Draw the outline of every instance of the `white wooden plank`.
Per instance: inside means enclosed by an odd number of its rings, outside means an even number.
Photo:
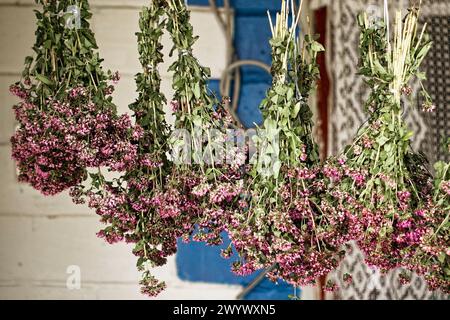
[[[22,70],[25,56],[33,54],[31,48],[34,42],[35,22],[34,14],[31,8],[9,7],[0,7],[0,40],[3,45],[0,48],[0,73],[14,74],[15,73],[19,74]]]
[[[135,81],[134,76],[129,75],[125,75],[121,77],[119,83],[115,87],[115,91],[113,94],[113,98],[115,103],[119,108],[119,112],[122,113],[132,114],[132,111],[128,109],[128,105],[134,102],[138,95],[136,92],[136,85]],[[161,92],[165,95],[168,102],[172,99],[173,94],[173,90],[171,86],[171,78],[166,76],[162,78],[161,88]],[[171,113],[169,108],[166,104],[165,109],[166,113]]]
[[[123,244],[108,245],[96,237],[95,232],[100,228],[96,217],[56,218],[0,217],[0,243],[9,245],[0,245],[0,299],[6,290],[12,296],[20,294],[18,287],[22,287],[24,298],[33,297],[35,290],[34,286],[43,288],[43,297],[63,296],[70,298],[92,295],[90,287],[97,286],[97,298],[105,299],[134,298],[139,297],[138,285],[139,275],[135,268],[135,257],[130,253],[131,246]],[[172,256],[166,266],[155,269],[153,273],[159,278],[166,281],[170,288],[159,297],[163,299],[167,298],[188,299],[234,299],[241,287],[224,285],[197,283],[191,283],[178,280],[176,273],[175,260]],[[80,267],[81,275],[81,292],[77,293],[66,289],[65,284],[68,276],[66,272],[69,265],[75,265]]]
[[[105,60],[105,66],[113,70],[119,70],[123,73],[129,74],[133,74],[139,71],[140,67],[137,57],[137,46],[135,34],[138,30],[138,10],[94,8],[94,13],[92,26],[96,34],[101,55]],[[225,37],[213,13],[206,11],[192,11],[192,21],[194,29],[194,33],[200,36],[194,48],[194,53],[201,63],[211,68],[212,78],[219,78],[224,70],[226,56],[225,41]],[[161,67],[161,74],[168,75],[167,70],[173,59],[168,57],[168,53],[172,46],[170,38],[166,32],[163,38],[163,43],[165,55],[165,61]],[[120,16],[120,22],[117,21]]]
[[[197,283],[187,282],[183,282],[175,284],[170,284],[166,290],[162,292],[159,296],[152,299],[161,300],[234,300],[242,289],[242,286],[234,286],[214,284]],[[148,297],[142,296],[139,292],[139,287],[131,285],[100,285],[97,291],[97,298],[102,299],[116,300],[125,298],[127,299],[149,299]]]
[[[95,6],[93,12],[92,27],[96,35],[101,55],[105,60],[105,67],[119,71],[124,74],[133,75],[139,70],[139,66],[135,33],[138,29],[138,15],[139,9],[129,9]],[[0,12],[0,40],[4,43],[8,43],[8,46],[2,46],[0,50],[0,74],[7,74],[19,73],[22,69],[25,56],[32,54],[31,47],[34,43],[35,17],[30,7],[3,6]],[[200,38],[195,45],[194,52],[202,64],[211,67],[212,78],[220,78],[225,65],[225,37],[213,13],[207,10],[192,10],[192,20],[194,31]],[[165,34],[164,42],[166,52],[170,51],[171,43],[169,37]],[[167,75],[167,68],[173,60],[167,59],[160,73]]]
[[[81,284],[93,282],[130,283],[137,283],[139,279],[139,272],[135,269],[136,258],[131,252],[132,245],[122,244],[109,245],[102,240],[96,237],[95,233],[102,227],[96,216],[92,215],[88,217],[80,217],[36,218],[7,216],[0,217],[0,269],[0,281],[12,281],[16,284],[22,284],[31,281],[43,281],[66,282],[68,276],[66,272],[68,267],[72,265],[79,266],[81,271]],[[175,260],[172,256],[167,265],[154,270],[154,274],[164,280],[170,282],[177,278],[176,273]]]
[[[82,300],[87,299],[91,300],[97,298],[97,286],[84,287],[79,290],[68,290],[63,284],[57,285],[35,285],[31,283],[27,285],[7,286],[2,286],[0,283],[0,299],[5,300],[37,300],[35,299],[44,300]]]
[[[221,300],[234,300],[237,295],[242,288],[238,286],[216,285],[208,284],[186,283],[170,286],[156,298],[150,298],[140,293],[140,288],[138,284],[89,283],[85,284],[78,290],[68,290],[64,283],[52,282],[40,283],[32,282],[22,285],[14,285],[2,284],[0,281],[0,299],[10,300],[11,299],[54,299],[59,300],[82,299],[117,300],[129,300],[127,299],[146,300],[152,299],[159,300],[210,300],[214,299]]]

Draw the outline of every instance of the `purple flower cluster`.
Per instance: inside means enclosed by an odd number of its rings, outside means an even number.
[[[66,99],[61,101],[50,98],[43,104],[34,104],[30,98],[33,93],[14,84],[9,90],[23,101],[14,106],[15,118],[20,123],[12,139],[12,157],[17,163],[19,171],[19,180],[30,184],[45,195],[53,195],[77,185],[86,178],[86,168],[93,167],[107,166],[115,170],[123,170],[134,165],[137,150],[136,145],[127,137],[140,129],[133,128],[130,119],[127,115],[118,116],[112,107],[101,107],[93,102],[87,89],[81,86],[68,90]]]
[[[330,180],[327,184],[329,204],[343,212],[352,212],[354,217],[348,217],[347,229],[340,229],[351,239],[356,241],[363,252],[367,264],[384,272],[397,268],[402,268],[423,276],[428,282],[430,289],[438,289],[449,293],[449,279],[445,271],[448,265],[449,257],[445,250],[448,246],[448,221],[449,199],[447,189],[448,177],[435,183],[437,187],[433,189],[430,174],[416,161],[414,171],[409,171],[408,163],[402,164],[404,174],[409,183],[405,184],[386,170],[371,170],[361,161],[369,154],[376,154],[372,146],[363,152],[353,152],[353,159],[329,158],[323,166],[324,175]],[[332,216],[343,214],[335,212]]]
[[[293,285],[299,286],[313,284],[320,276],[325,276],[338,266],[343,257],[342,246],[360,232],[355,215],[341,205],[335,205],[335,199],[327,194],[326,186],[337,178],[335,168],[315,166],[311,168],[302,166],[297,168],[283,167],[281,171],[288,179],[287,183],[281,187],[280,192],[282,199],[277,207],[238,208],[233,212],[228,229],[229,233],[240,259],[234,264],[233,271],[238,274],[246,274],[262,268],[270,269],[268,277],[275,281],[280,278]],[[244,196],[258,198],[258,194],[252,193]],[[347,200],[343,194],[340,202]]]

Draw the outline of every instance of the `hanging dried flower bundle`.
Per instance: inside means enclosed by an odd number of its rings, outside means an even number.
[[[437,183],[437,194],[433,197],[432,176],[427,169],[428,162],[422,154],[414,152],[410,146],[410,140],[413,134],[407,127],[403,115],[405,107],[400,96],[410,93],[408,82],[415,76],[423,78],[418,68],[432,45],[425,33],[425,26],[420,31],[418,27],[419,8],[411,8],[403,20],[400,12],[396,12],[392,43],[390,39],[388,25],[381,22],[371,24],[366,14],[360,15],[358,20],[361,31],[360,47],[361,57],[360,73],[366,77],[366,82],[372,89],[366,105],[369,116],[369,120],[358,132],[352,144],[338,157],[329,159],[324,166],[333,182],[330,194],[345,212],[356,214],[358,218],[353,220],[350,229],[360,231],[358,236],[354,238],[364,253],[368,264],[383,271],[403,266],[424,275],[431,270],[426,265],[413,265],[410,259],[415,256],[418,250],[423,250],[423,239],[430,239],[429,233],[435,223],[441,223],[444,216],[448,215],[448,209],[443,198],[438,204],[433,201],[442,196],[439,178]],[[433,109],[429,96],[423,89],[422,94],[425,99],[424,108]],[[446,247],[445,240],[441,239],[440,250]],[[447,260],[439,250],[440,259]]]
[[[111,244],[120,241],[135,243],[133,253],[138,257],[137,268],[144,273],[141,282],[143,294],[157,296],[166,287],[165,283],[158,281],[150,272],[150,268],[165,265],[167,257],[176,253],[178,237],[188,241],[194,233],[196,225],[207,226],[212,235],[208,237],[209,242],[218,243],[223,225],[214,222],[213,214],[217,209],[206,210],[206,205],[212,197],[211,193],[225,180],[221,172],[225,167],[230,175],[233,165],[228,166],[222,161],[216,167],[214,161],[225,155],[222,146],[224,129],[232,120],[207,89],[206,83],[209,73],[191,53],[195,40],[187,9],[184,2],[177,1],[155,0],[141,10],[139,23],[138,48],[143,71],[136,76],[136,81],[139,97],[129,108],[134,111],[136,122],[134,139],[138,140],[135,164],[119,178],[108,182],[101,173],[91,174],[92,184],[85,191],[80,188],[73,193],[76,202],[83,202],[86,194],[90,205],[108,226],[97,234]],[[174,100],[170,103],[176,116],[175,131],[166,124],[164,109],[167,100],[160,91],[161,78],[157,69],[163,60],[161,39],[164,29],[168,30],[174,43],[173,52],[178,51],[178,58],[169,69],[173,74]],[[190,152],[181,155],[181,161],[175,151],[180,144],[184,148],[188,147]],[[205,141],[190,138],[203,135]],[[207,240],[199,233],[196,240]],[[206,190],[201,190],[205,185],[212,186]],[[214,131],[214,127],[223,129]],[[220,192],[214,193],[221,196]]]
[[[45,195],[53,195],[78,184],[86,178],[86,167],[109,166],[119,170],[132,165],[133,156],[136,152],[135,146],[125,138],[132,132],[130,120],[126,115],[119,117],[110,96],[114,89],[107,81],[117,82],[119,77],[118,73],[104,72],[101,66],[102,61],[96,51],[97,45],[88,21],[91,16],[88,0],[39,0],[43,11],[36,11],[37,23],[36,42],[33,48],[36,57],[27,57],[21,81],[11,86],[10,91],[22,101],[13,107],[19,125],[12,139],[12,156],[16,160],[19,172],[19,180],[30,184]],[[72,23],[79,16],[80,24]]]
[[[210,70],[200,65],[199,61],[192,54],[193,46],[198,37],[193,37],[193,29],[190,23],[190,14],[183,0],[167,0],[167,28],[174,44],[171,53],[177,52],[178,58],[168,70],[174,72],[173,87],[175,94],[171,103],[176,120],[175,125],[175,132],[170,141],[172,148],[177,151],[172,153],[173,171],[168,180],[168,189],[161,199],[160,215],[169,219],[179,217],[190,218],[192,222],[183,224],[185,233],[183,237],[183,241],[189,241],[195,227],[199,227],[193,238],[198,241],[205,241],[210,244],[218,244],[222,242],[220,234],[226,225],[227,208],[234,205],[229,202],[243,191],[240,179],[242,175],[241,167],[245,162],[245,148],[239,148],[234,143],[234,135],[228,134],[227,129],[233,126],[233,118],[225,109],[227,98],[220,102],[207,88],[207,81],[210,75]]]
[[[96,209],[96,213],[101,216],[101,221],[106,224],[105,228],[99,232],[98,236],[105,239],[110,244],[122,241],[135,244],[133,252],[138,258],[137,268],[143,272],[142,285],[142,292],[151,296],[155,296],[165,288],[165,284],[154,278],[148,270],[153,267],[165,264],[167,256],[175,252],[176,244],[176,237],[181,236],[178,226],[174,220],[170,225],[157,214],[161,204],[157,202],[156,197],[165,191],[165,178],[170,172],[171,164],[168,160],[166,154],[169,150],[168,141],[170,134],[170,129],[166,122],[163,108],[166,103],[166,99],[160,91],[161,79],[157,68],[163,60],[161,39],[166,22],[162,18],[164,12],[159,1],[152,1],[149,7],[144,7],[140,13],[139,26],[140,31],[136,33],[138,40],[138,50],[143,71],[136,75],[136,84],[139,98],[128,107],[133,111],[136,122],[133,138],[136,142],[137,152],[133,166],[128,168],[121,177],[108,181],[101,173],[91,174],[92,182],[89,187],[84,190],[77,190],[74,200],[81,203],[87,195],[89,207]]]
[[[288,26],[289,12],[288,2],[283,1],[281,13],[277,15],[276,25],[272,26],[273,36],[271,41],[272,51],[272,69],[273,83],[261,105],[264,118],[263,128],[258,128],[254,141],[256,145],[256,152],[251,160],[252,168],[249,173],[245,203],[240,210],[236,210],[231,220],[230,234],[240,259],[233,267],[237,274],[245,275],[262,268],[269,269],[268,276],[274,280],[280,278],[294,285],[302,285],[314,283],[319,276],[325,275],[337,266],[342,256],[339,248],[347,241],[346,220],[334,214],[333,207],[322,201],[326,193],[326,185],[321,178],[324,174],[319,166],[318,149],[312,138],[312,113],[308,105],[308,99],[319,73],[316,58],[318,53],[325,49],[310,35],[305,36],[304,45],[300,46],[296,34],[299,15],[292,14],[292,24]]]

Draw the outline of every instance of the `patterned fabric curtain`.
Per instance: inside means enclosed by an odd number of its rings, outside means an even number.
[[[383,0],[341,0],[337,1],[313,0],[310,4],[316,8],[324,5],[328,5],[328,37],[327,42],[329,75],[331,80],[331,96],[329,102],[329,154],[336,154],[350,141],[362,123],[367,119],[361,107],[368,94],[368,89],[361,76],[357,76],[359,31],[356,21],[356,15],[363,10],[375,15],[383,15]],[[446,0],[423,0],[422,5],[422,23],[427,22],[429,32],[434,43],[433,47],[426,60],[423,68],[428,78],[426,84],[437,108],[436,112],[424,114],[420,109],[421,102],[416,96],[412,97],[412,102],[417,108],[405,108],[407,121],[411,129],[415,132],[413,148],[422,151],[430,161],[430,166],[437,160],[449,160],[440,147],[442,138],[450,135],[450,2]],[[398,281],[399,269],[384,276],[363,264],[363,256],[355,244],[351,244],[351,250],[339,270],[330,276],[342,287],[337,297],[344,299],[428,299],[449,298],[437,293],[428,291],[423,280],[415,275],[409,285],[401,286]],[[407,5],[409,1],[389,0],[390,10]],[[347,272],[353,274],[353,283],[349,285],[342,281],[342,275]],[[412,87],[417,93],[418,83],[413,83]]]

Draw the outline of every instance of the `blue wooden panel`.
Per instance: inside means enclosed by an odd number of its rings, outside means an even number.
[[[258,125],[262,124],[263,118],[260,110],[259,105],[262,99],[264,99],[266,92],[270,85],[270,80],[265,83],[248,83],[244,82],[241,88],[239,106],[237,112],[237,114],[243,125],[247,128],[254,127],[254,122]]]
[[[177,271],[179,278],[186,281],[218,283],[227,284],[238,284],[244,287],[250,283],[259,273],[259,271],[249,276],[243,277],[234,275],[230,270],[231,264],[234,260],[233,257],[229,259],[224,259],[220,257],[220,250],[227,248],[230,242],[225,234],[223,234],[225,240],[223,245],[219,246],[207,246],[203,243],[193,242],[186,244],[181,241],[178,242],[179,249],[176,257]],[[293,294],[293,287],[283,282],[275,284],[266,278],[244,298],[252,300],[262,299],[277,300],[287,300],[289,295]]]
[[[225,240],[223,245],[219,246],[208,246],[203,243],[195,242],[193,241],[187,244],[186,244],[181,241],[178,242],[179,250],[176,259],[178,270],[178,275],[182,280],[193,281],[201,281],[214,283],[235,284],[239,284],[244,285],[252,281],[256,275],[241,277],[235,276],[231,271],[231,263],[234,261],[232,256],[230,259],[225,259],[220,256],[221,249],[227,248],[230,242],[226,234],[223,234]]]
[[[245,300],[285,300],[289,299],[289,296],[294,294],[294,290],[292,286],[282,282],[275,284],[270,281],[266,278],[263,282],[248,294],[245,298]],[[297,296],[301,295],[301,290],[297,289]]]
[[[262,15],[242,16],[237,17],[235,23],[235,47],[240,60],[244,60],[248,59],[260,61],[270,65],[271,63],[271,49],[268,41],[271,39],[271,32],[269,22],[266,14],[260,14]],[[241,67],[244,82],[270,82],[270,75],[264,70],[251,66],[253,67]]]
[[[247,14],[264,13],[268,10],[279,10],[281,2],[280,0],[231,0],[230,3],[233,8],[237,14]],[[209,6],[209,0],[188,0],[188,5],[194,5]],[[223,0],[216,0],[217,6],[223,6]]]

